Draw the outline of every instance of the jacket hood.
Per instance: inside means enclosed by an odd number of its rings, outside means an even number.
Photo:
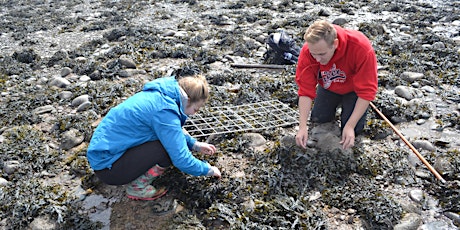
[[[178,105],[180,112],[182,116],[188,117],[185,113],[185,103],[181,99],[180,87],[177,81],[174,76],[170,76],[172,77],[165,77],[157,79],[153,81],[151,81],[145,84],[142,90],[142,91],[146,92],[151,91],[149,92],[153,92],[157,91],[160,92],[164,95],[174,100],[177,105]]]
[[[337,38],[339,42],[338,47],[337,47],[333,56],[329,63],[334,63],[335,61],[336,60],[341,59],[345,54],[346,49],[347,51],[347,35],[343,28],[336,25],[333,25],[335,28],[337,32]]]

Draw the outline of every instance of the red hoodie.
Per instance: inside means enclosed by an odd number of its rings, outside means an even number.
[[[354,91],[360,98],[371,101],[375,99],[378,84],[377,69],[377,61],[374,50],[368,38],[359,31],[347,29],[334,25],[337,32],[339,43],[332,58],[327,65],[322,65],[313,58],[308,49],[307,42],[303,46],[299,56],[296,72],[296,82],[299,88],[298,93],[299,96],[307,96],[313,99],[316,97],[316,87],[319,83],[323,88],[338,94],[343,95]],[[321,78],[318,77],[321,72]]]

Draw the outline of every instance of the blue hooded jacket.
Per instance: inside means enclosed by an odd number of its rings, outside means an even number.
[[[197,140],[184,133],[182,127],[188,117],[184,112],[185,108],[181,100],[180,89],[178,82],[174,77],[163,77],[147,83],[141,91],[130,97],[122,103],[110,110],[95,130],[91,139],[87,152],[87,156],[90,166],[95,170],[100,170],[112,167],[112,164],[122,156],[127,149],[137,146],[149,141],[159,140],[162,144],[171,158],[173,165],[183,172],[196,176],[206,175],[210,168],[209,164],[194,157],[190,151]]]

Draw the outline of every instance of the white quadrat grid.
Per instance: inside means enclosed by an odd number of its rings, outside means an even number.
[[[287,105],[277,100],[266,101],[234,106],[211,107],[201,111],[188,119],[183,128],[192,136],[196,138],[202,137],[206,137],[213,134],[221,134],[246,131],[257,131],[277,127],[282,127],[294,125],[298,123],[298,112]]]

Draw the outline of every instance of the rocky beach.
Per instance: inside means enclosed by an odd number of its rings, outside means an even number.
[[[460,224],[460,1],[370,0],[366,1],[286,0],[199,1],[195,0],[109,0],[29,1],[1,0],[0,7],[0,229],[52,230],[57,229],[340,229],[457,230]],[[267,127],[211,133],[196,138],[216,145],[218,152],[215,156],[197,156],[222,169],[222,179],[186,175],[173,167],[154,183],[169,188],[166,196],[156,201],[134,201],[126,198],[124,187],[103,185],[95,176],[86,159],[86,151],[94,129],[109,110],[140,90],[146,82],[165,76],[205,75],[210,85],[211,98],[199,115],[207,117],[217,108],[230,108],[276,102],[293,111],[297,111],[297,87],[294,80],[296,65],[283,65],[276,68],[254,68],[258,65],[272,65],[268,55],[267,38],[274,33],[285,32],[301,47],[304,32],[311,23],[320,18],[364,33],[372,42],[378,59],[379,87],[374,109],[369,108],[367,127],[351,150],[341,149],[338,123],[318,125],[309,130],[316,141],[305,150],[295,146],[296,122],[280,126],[272,122],[273,114],[256,119],[271,121]],[[282,117],[287,121],[295,117],[295,113]],[[433,168],[443,179],[437,178],[429,167]],[[386,122],[377,112],[382,113],[391,123]],[[398,136],[392,125],[404,136]],[[241,68],[237,64],[255,66]]]

